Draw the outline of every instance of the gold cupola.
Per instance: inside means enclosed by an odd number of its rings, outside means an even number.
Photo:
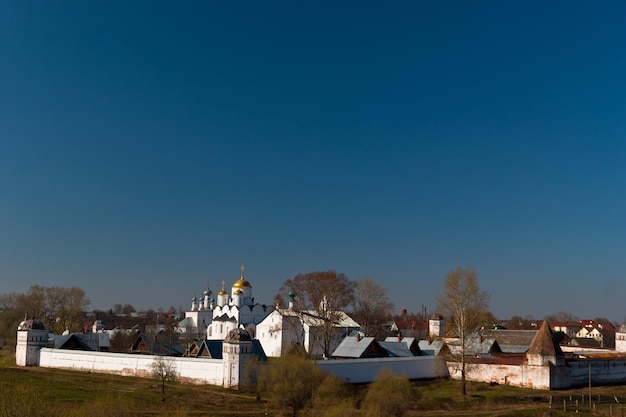
[[[225,295],[229,294],[224,290],[225,281],[222,281],[222,287],[218,294],[219,295]]]
[[[239,280],[238,280],[234,283],[232,287],[235,288],[252,288],[251,284],[244,278],[244,273],[245,267],[243,264],[241,267],[241,274]]]

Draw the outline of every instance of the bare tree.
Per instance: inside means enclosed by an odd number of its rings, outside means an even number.
[[[564,311],[560,311],[555,314],[545,316],[544,319],[545,321],[554,322],[576,322],[581,321],[579,317],[569,312]]]
[[[43,290],[44,300],[44,304],[46,312],[46,318],[48,321],[47,325],[50,330],[52,327],[52,323],[55,318],[55,316],[58,317],[58,313],[60,309],[65,308],[68,301],[68,289],[60,287],[54,286],[56,287],[44,287]]]
[[[16,341],[15,334],[15,330],[17,327],[19,322],[24,319],[23,313],[16,308],[17,306],[18,293],[7,293],[5,294],[0,294],[0,346],[9,345],[15,345]]]
[[[31,286],[26,294],[20,294],[18,297],[18,308],[23,309],[25,316],[47,322],[45,300],[45,288],[38,285]]]
[[[354,301],[354,283],[343,274],[330,270],[297,275],[286,280],[275,298],[278,304],[284,302],[289,296],[290,292],[297,295],[294,300],[294,311],[301,311],[308,310],[322,322],[319,340],[325,356],[329,357],[331,340],[337,330],[336,325],[341,318],[343,310]]]
[[[132,348],[133,342],[137,339],[138,331],[132,330],[116,329],[110,338],[110,343],[109,350],[112,352],[125,353],[129,353]]]
[[[445,279],[442,295],[438,296],[438,301],[440,312],[451,319],[451,325],[459,339],[462,395],[466,396],[466,350],[471,340],[471,336],[481,327],[481,319],[488,308],[490,294],[480,290],[475,269],[471,267],[461,268],[460,266],[448,273]]]
[[[29,288],[28,293],[18,295],[16,308],[29,317],[38,319],[44,322],[49,329],[55,328],[56,332],[61,332],[67,328],[71,331],[76,331],[82,328],[82,321],[86,307],[89,305],[89,301],[85,294],[84,290],[78,287],[65,288],[63,287],[43,287],[38,285],[34,285]]]
[[[11,293],[6,293],[0,294],[0,312],[2,311],[9,310],[13,310],[16,308],[18,300],[19,295],[18,294],[14,292],[9,292]]]
[[[151,365],[152,375],[156,378],[160,378],[162,383],[162,401],[165,401],[165,381],[174,381],[178,378],[178,374],[177,370],[176,365],[172,357],[168,357],[161,355],[157,355]]]
[[[78,287],[62,288],[62,296],[60,304],[56,311],[57,321],[57,332],[61,332],[66,329],[70,331],[79,331],[82,327],[85,310],[90,303],[89,299],[86,296],[84,290]]]
[[[364,332],[368,336],[374,336],[378,338],[384,326],[392,318],[393,303],[387,298],[387,289],[376,283],[369,276],[363,280],[359,280],[355,282],[354,310],[352,314],[353,318],[360,324]]]

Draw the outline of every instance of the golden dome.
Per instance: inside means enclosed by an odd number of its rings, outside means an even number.
[[[251,284],[250,284],[243,276],[233,284],[233,288],[252,288]]]
[[[233,284],[233,288],[252,288],[251,284],[244,278],[244,272],[245,268],[243,264],[241,267],[241,274],[239,280],[238,280]]]
[[[229,294],[224,290],[225,281],[222,281],[222,287],[218,294],[219,295],[225,295]]]

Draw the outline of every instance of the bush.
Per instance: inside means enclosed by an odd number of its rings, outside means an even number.
[[[289,412],[291,416],[296,417],[300,411],[306,407],[310,407],[313,394],[327,375],[313,363],[307,360],[301,355],[297,353],[289,353],[269,362],[262,370],[259,380],[260,393],[265,396],[270,404],[275,407]]]
[[[344,383],[338,377],[331,375],[327,375],[312,395],[310,410],[308,414],[312,416],[346,415],[347,412],[354,411],[353,402],[351,397]]]
[[[411,408],[416,397],[415,391],[408,378],[397,376],[389,369],[383,369],[377,376],[375,381],[369,384],[362,405],[366,416],[379,417],[393,416],[398,417],[402,416],[407,410]]]

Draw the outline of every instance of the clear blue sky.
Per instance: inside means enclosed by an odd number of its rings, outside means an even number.
[[[1,1],[0,6],[0,292],[25,292],[31,285],[83,287],[96,309],[129,303],[138,308],[189,307],[192,295],[200,295],[208,280],[215,291],[224,279],[229,287],[238,277],[242,262],[258,302],[270,303],[283,281],[296,274],[331,268],[357,280],[369,276],[387,288],[396,308],[419,312],[423,304],[433,311],[446,274],[457,265],[476,267],[482,288],[492,294],[491,310],[501,319],[516,314],[537,317],[565,310],[583,318],[604,316],[621,323],[626,313],[626,3],[487,1],[317,2]]]

